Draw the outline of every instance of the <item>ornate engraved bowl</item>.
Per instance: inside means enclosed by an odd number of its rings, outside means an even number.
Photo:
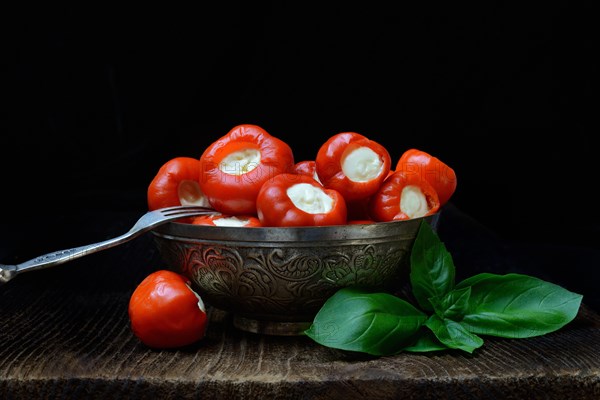
[[[423,217],[411,220],[370,224],[310,227],[269,228],[219,227],[169,222],[151,231],[161,256],[170,268],[190,277],[203,300],[209,305],[233,314],[233,323],[238,328],[250,332],[280,335],[300,335],[310,324],[323,303],[340,288],[353,285],[385,291],[394,291],[407,282],[409,270],[409,254]],[[435,229],[438,215],[424,217]]]

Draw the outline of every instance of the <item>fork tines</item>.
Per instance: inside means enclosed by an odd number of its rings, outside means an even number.
[[[198,206],[194,206],[190,205],[191,206],[182,206],[168,207],[157,210],[161,212],[163,215],[167,216],[183,214],[193,214],[199,212],[197,211],[215,212],[215,210],[207,207]]]

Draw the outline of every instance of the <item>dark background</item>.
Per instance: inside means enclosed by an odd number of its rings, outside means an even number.
[[[331,3],[313,8],[276,2],[212,2],[196,9],[152,8],[134,9],[60,10],[34,15],[30,12],[3,12],[1,96],[2,100],[1,159],[4,263],[20,248],[22,257],[74,243],[62,226],[71,226],[87,213],[144,213],[147,185],[162,164],[175,156],[199,157],[205,147],[239,123],[255,123],[292,145],[297,161],[313,158],[321,143],[336,132],[356,131],[386,146],[395,160],[408,148],[416,147],[435,155],[456,170],[459,184],[450,206],[469,217],[481,229],[508,244],[531,250],[523,259],[561,275],[580,274],[590,291],[598,278],[599,211],[595,186],[598,178],[597,154],[591,133],[596,127],[592,99],[592,78],[597,70],[590,9],[575,4],[502,5],[492,2],[461,8],[454,6]],[[41,239],[30,240],[31,232]]]

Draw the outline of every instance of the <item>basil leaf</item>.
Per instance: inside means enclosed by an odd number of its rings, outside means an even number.
[[[426,328],[421,328],[417,335],[417,340],[411,345],[405,347],[401,350],[408,352],[425,352],[447,350],[449,347],[440,342],[430,329]]]
[[[413,293],[418,303],[424,311],[434,311],[434,308],[428,298],[437,297],[441,297],[445,295],[453,289],[455,281],[455,267],[451,255],[448,251],[435,232],[427,222],[423,220],[420,225],[417,235],[413,244],[410,259],[411,265],[410,280]]]
[[[414,340],[414,335],[427,319],[426,315],[406,301],[387,293],[369,293],[356,288],[344,288],[339,290],[325,302],[315,317],[310,327],[305,331],[306,335],[318,343],[328,347],[361,352],[379,356],[395,354]]]
[[[434,297],[429,299],[432,304],[433,304],[436,314],[443,318],[448,318],[457,321],[463,318],[465,312],[468,308],[468,304],[471,292],[471,287],[467,286],[467,287],[452,290],[445,296],[441,298]]]
[[[429,318],[425,324],[429,328],[430,328],[440,342],[450,348],[462,350],[471,353],[476,349],[483,345],[483,339],[467,330],[461,323],[447,319],[442,319],[436,313]]]
[[[455,288],[459,289],[471,287],[471,294],[461,324],[472,333],[510,338],[523,338],[541,335],[554,331],[562,327],[574,319],[578,312],[583,296],[569,291],[557,285],[531,276],[513,273],[504,275],[485,273],[476,275],[459,283]]]

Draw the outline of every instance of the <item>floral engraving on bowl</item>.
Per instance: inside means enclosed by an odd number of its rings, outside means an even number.
[[[283,250],[285,249],[271,249],[270,251],[264,252],[250,252],[248,256],[249,262],[256,262],[257,266],[269,271],[277,277],[285,281],[292,282],[300,282],[312,279],[319,274],[322,268],[323,264],[320,256],[316,249],[310,254],[303,253],[289,249]]]
[[[232,246],[227,245],[177,242],[158,240],[158,245],[165,261],[175,269],[179,269],[194,281],[204,299],[213,306],[242,315],[262,316],[284,320],[293,320],[299,315],[314,315],[327,298],[340,288],[355,284],[376,288],[394,283],[401,273],[408,271],[403,261],[408,251],[408,244],[397,242],[335,246],[316,246],[311,248],[285,247],[280,248]]]
[[[322,274],[322,279],[328,281],[338,287],[354,285],[361,285],[371,287],[375,287],[382,286],[382,282],[386,282],[386,280],[395,278],[394,273],[398,270],[397,265],[403,257],[407,250],[399,247],[395,244],[390,246],[380,246],[367,245],[357,249],[351,254],[341,252],[324,258],[324,268]]]

